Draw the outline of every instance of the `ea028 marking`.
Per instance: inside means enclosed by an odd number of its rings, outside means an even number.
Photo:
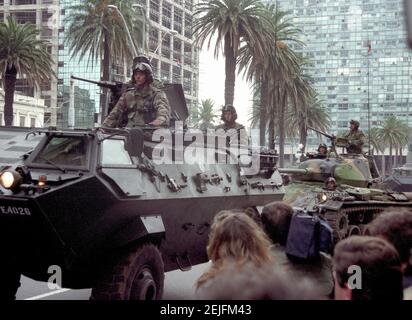
[[[0,216],[32,216],[33,212],[32,208],[30,208],[29,201],[26,199],[23,200],[19,199],[20,200],[15,199],[11,200],[0,197]]]
[[[30,209],[26,207],[12,206],[0,206],[0,213],[3,214],[9,215],[13,215],[30,216],[31,214],[31,213]]]

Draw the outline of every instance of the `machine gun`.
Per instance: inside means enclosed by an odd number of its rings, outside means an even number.
[[[123,92],[130,86],[132,86],[132,84],[127,84],[120,82],[100,81],[96,81],[83,78],[74,76],[72,74],[71,78],[73,79],[91,83],[103,88],[108,88],[110,91],[110,100],[108,105],[107,114],[103,114],[102,116],[103,118],[109,114],[112,110],[120,98]]]
[[[335,135],[331,135],[329,134],[309,126],[307,126],[307,128],[320,134],[330,139],[332,145],[331,147],[331,151],[335,153],[338,158],[339,156],[339,155],[336,149],[336,147],[345,147],[345,149],[348,145],[348,139],[341,137],[336,137]]]

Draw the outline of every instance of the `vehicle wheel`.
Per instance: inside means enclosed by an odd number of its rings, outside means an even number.
[[[361,235],[362,233],[361,228],[359,226],[355,225],[350,225],[352,226],[349,226],[348,236]]]
[[[109,269],[103,277],[92,290],[90,300],[154,300],[161,299],[163,294],[164,278],[164,264],[160,253],[157,247],[152,244],[144,244],[139,247],[119,261],[114,267]]]
[[[17,291],[20,286],[20,279],[21,275],[20,273],[15,271],[11,271],[10,269],[4,269],[2,266],[0,269],[0,301],[6,301],[15,300]]]
[[[347,216],[343,213],[338,211],[327,211],[324,216],[327,222],[329,223],[333,230],[333,234],[334,240],[335,243],[343,239],[347,236],[348,228],[348,220]]]

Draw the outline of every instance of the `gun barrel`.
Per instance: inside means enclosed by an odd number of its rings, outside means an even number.
[[[83,78],[72,75],[71,76],[72,80],[73,79],[82,81],[98,85],[99,86],[109,88],[115,87],[116,85],[117,84],[106,81],[96,81]]]
[[[333,139],[333,136],[319,130],[312,127],[308,126],[308,129],[310,129],[320,134],[325,136],[330,139]]]
[[[308,174],[309,171],[306,169],[290,168],[278,168],[279,173],[297,174]]]

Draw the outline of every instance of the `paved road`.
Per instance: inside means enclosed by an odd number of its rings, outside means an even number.
[[[46,283],[34,281],[25,277],[22,277],[21,284],[17,294],[17,300],[25,300],[23,299],[31,300],[88,300],[90,295],[91,289],[77,290],[64,289],[58,290],[49,290]],[[191,271],[183,272],[179,270],[169,272],[165,274],[165,286],[163,299],[174,299],[178,300],[187,299],[193,299],[194,293],[194,285],[199,276],[206,270],[208,263],[194,266]]]

